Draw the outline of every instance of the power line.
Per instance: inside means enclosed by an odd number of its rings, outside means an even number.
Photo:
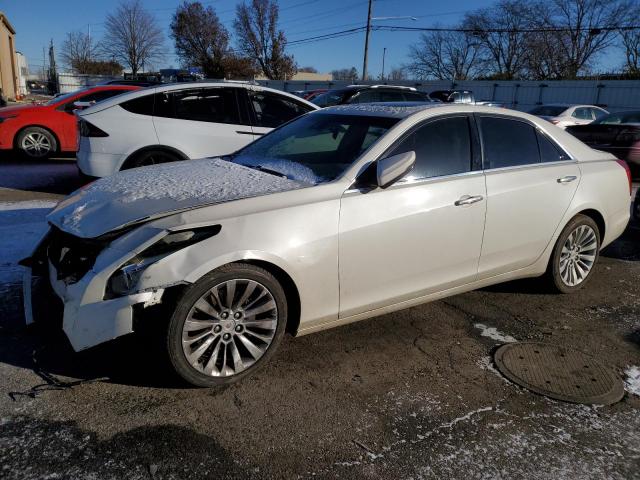
[[[573,27],[549,27],[516,29],[482,29],[464,28],[442,27],[413,27],[386,25],[379,25],[371,28],[376,30],[391,31],[410,31],[435,32],[469,33],[480,35],[490,33],[557,33],[581,31],[584,32],[589,32],[595,35],[605,32],[614,31],[623,31],[640,30],[640,25],[589,27],[571,28]]]

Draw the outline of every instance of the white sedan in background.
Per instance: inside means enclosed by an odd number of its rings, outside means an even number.
[[[530,113],[546,120],[563,129],[569,126],[576,125],[586,125],[610,113],[606,109],[591,105],[550,104],[546,104],[534,108]]]
[[[162,85],[132,92],[97,104],[78,113],[79,142],[77,154],[78,167],[83,174],[92,177],[103,177],[121,170],[181,160],[224,155],[235,151],[289,120],[319,108],[313,104],[290,94],[245,82],[194,82]]]
[[[272,355],[286,332],[303,335],[513,279],[546,275],[558,292],[575,292],[591,278],[600,250],[622,234],[630,217],[630,176],[625,164],[608,154],[594,150],[549,123],[523,113],[470,105],[414,106],[356,105],[327,108],[304,116],[263,137],[233,155],[136,169],[101,179],[69,196],[48,217],[52,228],[26,263],[35,275],[44,275],[64,304],[63,328],[75,350],[82,350],[139,329],[156,328],[163,332],[163,345],[175,370],[187,381],[200,387],[233,382],[254,371]],[[31,312],[31,276],[25,275],[26,312]]]

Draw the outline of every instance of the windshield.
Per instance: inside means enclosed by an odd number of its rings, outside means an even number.
[[[344,98],[347,91],[343,90],[330,90],[315,97],[310,101],[320,107],[324,107],[338,105],[342,103]]]
[[[54,105],[59,103],[63,103],[75,96],[81,92],[87,90],[87,88],[83,88],[69,93],[57,96],[45,103],[45,105]]]
[[[529,112],[532,114],[539,116],[547,116],[552,117],[559,116],[569,108],[565,106],[544,105],[535,108]]]
[[[596,120],[591,123],[596,124],[640,124],[640,112],[636,112],[616,113],[607,115]]]
[[[235,154],[224,158],[234,162],[284,176],[290,179],[312,184],[328,182],[338,177],[366,150],[391,128],[398,120],[393,118],[368,116],[325,114],[304,115],[254,142]]]

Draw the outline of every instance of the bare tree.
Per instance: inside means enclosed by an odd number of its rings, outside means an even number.
[[[463,28],[474,31],[473,35],[477,38],[486,54],[488,74],[493,78],[510,80],[521,77],[525,67],[528,50],[527,30],[529,26],[530,10],[530,3],[525,0],[499,0],[495,5],[467,14],[463,22]]]
[[[614,44],[617,33],[614,29],[600,27],[615,27],[623,24],[632,13],[630,1],[625,0],[552,0],[547,3],[540,2],[533,17],[535,26],[544,31],[536,34],[536,43],[544,54],[537,56],[539,60],[551,54],[553,61],[541,70],[548,70],[552,77],[573,79],[590,68],[597,57]],[[536,69],[535,64],[532,69]]]
[[[633,75],[640,75],[640,30],[622,30],[620,33],[622,45],[625,53],[625,60],[624,71]]]
[[[460,80],[469,79],[481,73],[483,62],[481,55],[481,46],[477,39],[471,35],[460,32],[451,32],[436,31],[421,35],[418,43],[410,46],[409,56],[410,62],[406,65],[406,69],[419,79],[425,79],[432,78],[437,79]]]
[[[318,73],[318,71],[316,68],[311,66],[306,66],[308,67],[303,67],[298,69],[298,72],[313,73]]]
[[[354,82],[359,77],[358,70],[354,67],[349,68],[338,69],[331,71],[331,73],[333,80],[351,81]]]
[[[184,66],[200,66],[207,78],[224,78],[226,73],[224,67],[225,58],[229,55],[229,35],[227,29],[223,26],[211,5],[206,8],[199,1],[191,2],[186,1],[177,8],[170,25],[171,35],[175,43],[175,50],[183,65]]]
[[[393,81],[406,80],[407,78],[406,72],[404,68],[402,67],[393,67],[388,75],[388,79]]]
[[[131,69],[132,73],[136,74],[148,64],[161,58],[164,38],[161,30],[152,14],[145,10],[140,0],[126,0],[119,5],[115,12],[107,16],[105,27],[106,31],[102,43],[102,48],[105,55],[120,62]]]
[[[236,7],[236,18],[233,25],[237,35],[237,48],[246,56],[252,59],[265,76],[270,79],[285,79],[295,74],[297,69],[293,56],[285,54],[286,38],[283,31],[278,29],[278,23],[279,9],[277,0],[251,0],[249,4],[243,2]]]
[[[90,66],[97,58],[97,48],[88,34],[81,31],[68,32],[62,45],[61,52],[61,58],[64,64],[79,74],[89,74]]]

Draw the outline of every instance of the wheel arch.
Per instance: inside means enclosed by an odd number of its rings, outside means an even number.
[[[589,208],[580,211],[575,214],[572,219],[576,216],[581,214],[586,216],[592,219],[596,224],[598,228],[600,236],[601,242],[604,240],[606,231],[606,223],[603,215],[597,210],[593,208]]]
[[[287,299],[287,308],[288,306],[286,332],[292,335],[296,335],[299,327],[301,315],[301,304],[299,291],[294,281],[291,277],[285,270],[273,263],[264,260],[252,259],[247,259],[237,263],[245,263],[257,266],[263,268],[273,275],[283,288]]]
[[[128,155],[125,159],[118,167],[118,171],[125,169],[126,165],[134,160],[138,156],[146,152],[155,150],[162,151],[178,156],[180,160],[188,160],[189,156],[177,148],[166,145],[158,144],[156,145],[148,145],[140,148],[134,151]]]
[[[13,142],[12,142],[14,149],[19,150],[18,143],[18,138],[20,137],[21,133],[25,131],[26,129],[35,127],[43,129],[49,132],[54,138],[56,142],[56,149],[54,153],[61,152],[61,144],[59,136],[49,127],[44,125],[38,124],[30,124],[24,126],[18,130],[16,132],[14,135]]]

